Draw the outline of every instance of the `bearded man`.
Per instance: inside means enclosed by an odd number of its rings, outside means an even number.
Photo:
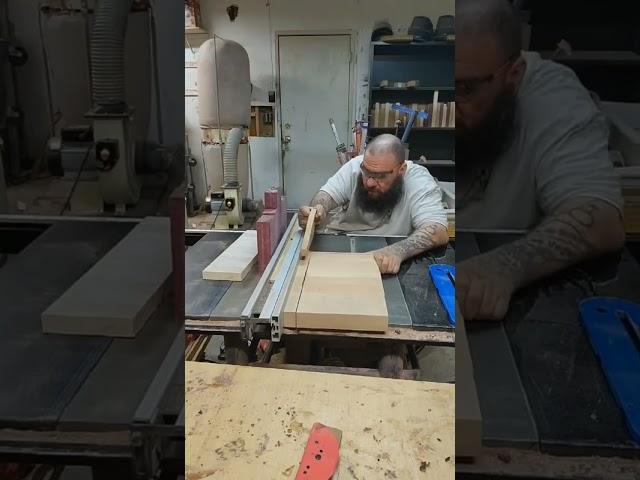
[[[397,274],[402,262],[421,253],[448,244],[447,220],[442,201],[441,190],[426,168],[405,160],[405,150],[399,139],[391,134],[383,134],[373,139],[367,146],[364,155],[353,158],[345,164],[331,177],[310,202],[310,206],[301,206],[298,216],[300,227],[305,227],[312,207],[316,208],[315,222],[318,228],[334,233],[356,232],[384,236],[408,236],[401,241],[373,252],[374,257],[382,274]]]
[[[506,314],[512,294],[519,288],[590,258],[621,248],[624,242],[621,187],[608,155],[608,128],[604,116],[572,70],[557,63],[542,59],[538,53],[521,51],[521,21],[512,5],[507,0],[456,0],[456,47],[455,70],[456,105],[456,224],[462,230],[494,230],[515,229],[528,231],[523,238],[457,264],[456,295],[465,319],[502,319]]]

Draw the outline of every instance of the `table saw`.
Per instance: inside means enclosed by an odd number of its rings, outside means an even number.
[[[466,478],[509,476],[542,477],[548,472],[562,473],[562,478],[635,478],[640,474],[640,445],[634,442],[625,424],[622,412],[611,391],[579,318],[578,302],[595,295],[621,298],[636,302],[640,302],[640,268],[637,245],[629,243],[622,253],[594,259],[517,292],[504,322],[465,322],[482,420],[482,452],[473,463],[457,462],[457,471]],[[457,262],[461,261],[522,237],[526,232],[467,232],[458,230],[456,241]]]
[[[149,478],[171,460],[182,464],[184,429],[183,400],[184,374],[184,338],[181,324],[175,320],[171,298],[165,297],[135,338],[124,338],[47,334],[42,334],[41,313],[137,225],[137,219],[0,216],[0,251],[8,256],[0,271],[0,303],[3,307],[0,323],[3,341],[0,350],[0,379],[4,387],[0,400],[0,457],[14,461],[92,465],[95,477],[103,475],[107,478]]]
[[[279,342],[282,336],[305,335],[362,338],[406,342],[420,342],[453,346],[455,334],[428,273],[428,266],[435,263],[453,264],[455,260],[452,245],[432,251],[403,263],[399,275],[383,275],[383,284],[389,316],[389,326],[386,332],[378,333],[290,329],[283,327],[279,314],[297,261],[296,252],[286,245],[298,220],[290,214],[288,228],[264,273],[259,275],[256,265],[241,282],[202,280],[202,270],[242,234],[238,231],[208,231],[186,230],[186,241],[189,246],[185,256],[185,329],[189,333],[224,334],[227,345],[246,345],[249,340],[264,338]],[[311,244],[311,251],[330,252],[368,252],[394,243],[405,237],[385,237],[354,234],[342,235],[316,233]]]

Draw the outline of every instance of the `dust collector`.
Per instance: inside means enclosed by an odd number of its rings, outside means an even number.
[[[251,84],[248,55],[242,46],[235,42],[215,37],[203,43],[198,52],[197,71],[199,114],[199,121],[204,142],[220,144],[222,152],[223,183],[222,188],[229,226],[240,226],[244,221],[242,210],[243,192],[238,173],[238,150],[250,121]]]

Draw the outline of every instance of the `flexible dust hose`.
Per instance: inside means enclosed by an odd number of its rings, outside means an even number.
[[[236,186],[238,185],[238,150],[243,134],[243,129],[236,127],[231,129],[228,135],[227,140],[224,146],[223,155],[223,178],[225,185]]]
[[[128,15],[133,0],[99,0],[95,14],[90,46],[92,98],[94,106],[115,107],[125,105],[125,79],[124,56],[124,42]]]

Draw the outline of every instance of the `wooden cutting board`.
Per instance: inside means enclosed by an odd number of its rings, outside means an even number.
[[[379,479],[416,480],[447,480],[455,477],[454,442],[454,385],[405,380],[191,362],[185,362],[185,479],[190,480],[245,479],[294,480],[312,425],[317,422],[340,429],[342,433],[338,479],[343,480],[375,480]]]
[[[381,332],[388,329],[388,314],[382,281],[378,266],[370,253],[351,253],[309,252],[307,265],[295,312],[296,328],[332,330],[347,330]]]

